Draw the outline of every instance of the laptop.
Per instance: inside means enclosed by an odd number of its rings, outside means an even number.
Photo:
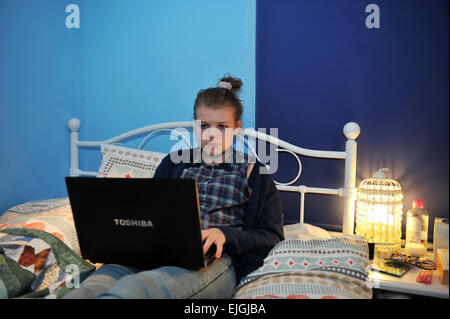
[[[82,257],[94,263],[117,264],[134,267],[143,270],[148,270],[163,266],[177,266],[195,270],[205,267],[214,259],[215,245],[211,245],[206,255],[203,252],[203,244],[201,234],[200,215],[196,180],[186,179],[106,178],[84,177],[66,177],[66,183]]]

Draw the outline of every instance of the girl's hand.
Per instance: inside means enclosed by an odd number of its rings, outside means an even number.
[[[218,259],[222,256],[223,246],[226,240],[225,236],[221,230],[217,228],[208,228],[210,229],[202,230],[201,232],[202,236],[202,240],[205,241],[203,248],[203,251],[205,255],[213,243],[216,245],[216,249],[215,258]]]

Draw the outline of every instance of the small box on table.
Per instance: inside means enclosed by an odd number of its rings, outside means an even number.
[[[435,218],[434,223],[433,242],[433,246],[434,260],[437,261],[437,250],[442,248],[444,249],[448,249],[449,247],[449,229],[448,218]]]
[[[448,285],[449,283],[449,249],[437,249],[437,266],[440,277],[443,284]]]

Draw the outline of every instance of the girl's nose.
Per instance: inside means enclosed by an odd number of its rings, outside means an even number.
[[[220,140],[221,138],[221,134],[220,130],[213,128],[209,128],[208,130],[204,132],[204,136],[207,140],[211,141],[216,140]]]

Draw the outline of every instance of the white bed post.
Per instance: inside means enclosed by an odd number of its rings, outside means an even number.
[[[356,138],[360,135],[360,128],[358,124],[354,122],[349,122],[343,127],[343,132],[347,139],[346,146],[345,172],[344,191],[344,204],[343,227],[343,234],[354,234],[354,218],[356,195],[356,190],[355,186],[356,182],[356,170],[357,148]]]
[[[73,118],[68,121],[68,126],[71,131],[70,136],[70,166],[69,175],[72,176],[79,176],[79,156],[78,145],[77,145],[79,138],[78,132],[80,128],[81,124],[79,120],[77,118]]]

